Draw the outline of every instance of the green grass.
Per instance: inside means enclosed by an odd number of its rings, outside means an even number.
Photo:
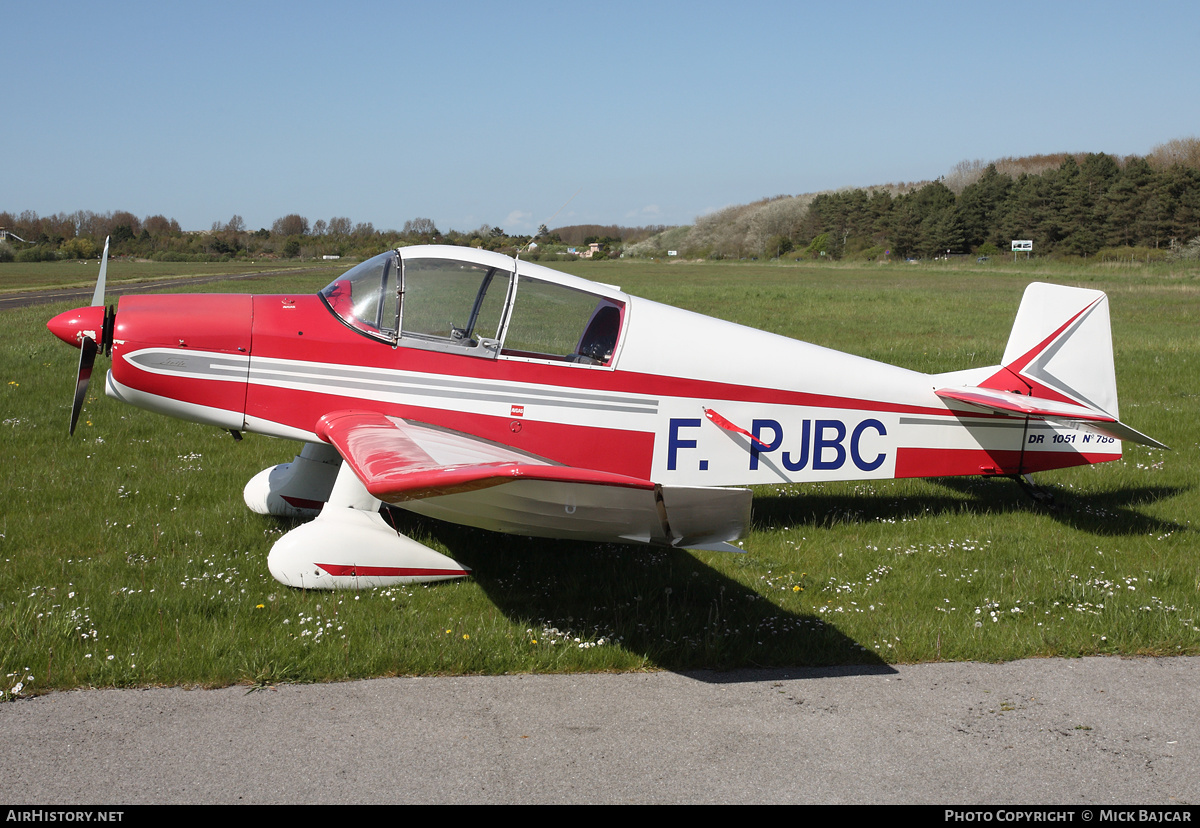
[[[1127,445],[1121,462],[1038,475],[1059,502],[1056,511],[1037,507],[1010,481],[978,478],[761,487],[756,493],[753,528],[742,556],[508,537],[401,514],[405,533],[475,568],[470,580],[358,593],[307,593],[279,586],[266,571],[266,552],[291,523],[247,512],[240,488],[260,468],[290,459],[298,445],[252,436],[237,444],[225,433],[128,408],[104,397],[99,372],[74,440],[65,436],[76,353],[49,335],[43,322],[67,306],[5,311],[0,351],[0,475],[5,499],[0,509],[0,690],[5,696],[80,686],[272,684],[388,675],[711,668],[1124,654],[1200,653],[1200,548],[1190,521],[1200,510],[1200,336],[1200,273],[1075,268],[1032,274],[1029,267],[791,266],[771,264],[664,264],[613,262],[563,268],[640,295],[927,372],[996,363],[1030,276],[1105,289],[1110,294],[1123,420],[1174,447],[1165,453]],[[222,290],[293,293],[320,288],[328,278],[295,274],[218,286]]]

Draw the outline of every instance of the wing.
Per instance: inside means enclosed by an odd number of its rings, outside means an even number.
[[[1102,411],[1085,406],[1061,401],[1032,397],[1005,391],[979,387],[935,389],[935,393],[940,398],[958,401],[986,411],[1007,414],[1016,414],[1034,418],[1073,424],[1117,439],[1135,442],[1154,448],[1167,449],[1165,445],[1139,432]]]
[[[647,479],[562,465],[475,436],[363,410],[330,412],[319,421],[316,434],[334,446],[375,498],[415,512],[460,524],[509,533],[582,540],[640,542],[691,548],[720,546],[741,536],[749,525],[751,493],[747,490],[692,487],[663,487]]]

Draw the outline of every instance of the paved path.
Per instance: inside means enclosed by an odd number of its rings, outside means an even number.
[[[385,679],[248,692],[244,686],[212,691],[163,689],[61,693],[0,705],[0,801],[31,804],[236,803],[923,803],[1116,805],[1200,803],[1200,659],[1092,659],[738,672]]]

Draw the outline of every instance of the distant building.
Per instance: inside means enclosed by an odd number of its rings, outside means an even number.
[[[567,253],[577,255],[581,258],[592,258],[596,253],[600,251],[601,244],[593,242],[588,245],[588,249],[585,251],[575,247],[568,247]]]

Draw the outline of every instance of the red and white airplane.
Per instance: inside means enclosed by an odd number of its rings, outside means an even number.
[[[47,324],[57,337],[82,349],[71,427],[75,426],[96,352],[112,353],[106,394],[150,411],[231,430],[302,441],[299,457],[257,474],[244,489],[248,508],[263,514],[316,517],[282,536],[267,557],[271,573],[284,584],[305,588],[358,588],[460,577],[469,570],[392,529],[379,514],[382,502],[447,521],[496,531],[543,537],[726,549],[749,528],[751,484],[963,475],[1012,475],[1119,459],[1124,440],[1166,448],[1119,421],[1107,297],[1100,291],[1034,283],[1025,292],[1001,365],[935,375],[907,370],[640,299],[617,289],[491,252],[450,246],[417,246],[388,251],[355,266],[316,295],[154,295],[122,297],[115,311],[103,306],[103,265],[92,306],[62,313]]]

